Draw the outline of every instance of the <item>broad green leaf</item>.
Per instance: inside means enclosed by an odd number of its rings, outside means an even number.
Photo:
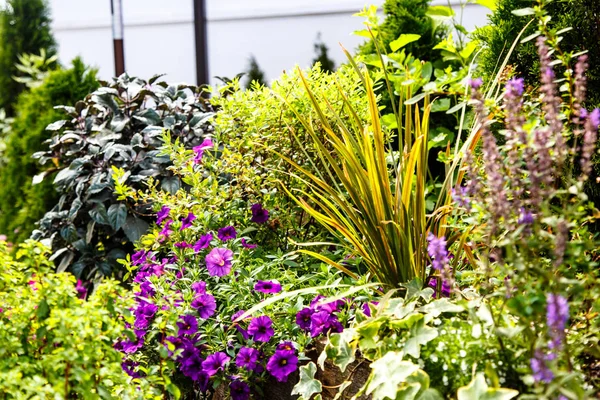
[[[332,334],[327,345],[327,355],[336,366],[338,366],[343,373],[350,364],[355,361],[356,344],[354,341],[355,331],[351,329],[346,329],[340,333]]]
[[[409,339],[406,342],[403,349],[403,353],[410,355],[415,358],[420,358],[420,347],[426,344],[437,337],[438,333],[437,329],[430,327],[425,325],[424,319],[421,319],[416,323],[412,326]]]
[[[374,400],[382,400],[386,398],[395,399],[401,385],[406,382],[407,378],[412,374],[419,370],[419,367],[411,362],[402,360],[402,354],[398,352],[388,352],[383,357],[378,360],[374,361],[371,365],[372,372],[367,383],[366,394],[372,394]]]
[[[122,227],[125,234],[130,241],[134,243],[137,242],[142,235],[145,234],[148,229],[149,225],[145,221],[131,215],[126,218],[126,223]]]
[[[497,0],[475,0],[475,4],[476,3],[485,7],[492,11],[495,11],[497,7]]]
[[[43,299],[38,305],[36,312],[36,315],[39,320],[44,320],[49,316],[50,312],[49,306],[47,301],[45,300],[47,299]]]
[[[100,203],[98,203],[88,212],[90,216],[96,223],[106,225],[110,225],[106,208],[104,204]]]
[[[322,385],[320,381],[316,380],[314,377],[317,370],[316,366],[313,362],[309,362],[309,363],[299,368],[299,373],[300,375],[298,383],[294,387],[291,394],[294,395],[299,395],[301,399],[309,400],[314,394],[321,393],[322,389]]]
[[[457,392],[457,400],[509,400],[517,396],[519,392],[513,389],[495,388],[489,388],[486,381],[483,373],[478,373],[476,376],[467,386],[459,388]]]
[[[401,34],[399,38],[389,43],[391,50],[395,52],[408,44],[416,41],[420,39],[422,35],[414,34]]]
[[[450,300],[446,298],[442,298],[434,301],[420,308],[422,312],[430,314],[434,317],[438,317],[442,313],[446,312],[450,312],[455,313],[465,311],[464,307],[454,304]]]
[[[517,16],[521,16],[534,15],[536,10],[530,7],[526,7],[528,8],[516,9],[518,10],[513,10],[512,13]]]
[[[107,214],[109,223],[115,231],[119,230],[125,222],[127,217],[127,206],[123,203],[118,204],[114,204],[109,207]]]

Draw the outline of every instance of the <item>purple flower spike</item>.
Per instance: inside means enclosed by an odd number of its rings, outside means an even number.
[[[214,298],[211,294],[203,294],[196,297],[191,303],[191,307],[197,310],[199,316],[203,319],[207,319],[214,315],[216,308],[216,302]]]
[[[230,361],[230,357],[229,357],[223,352],[217,352],[207,357],[205,361],[201,364],[204,371],[209,377],[214,375],[221,370],[223,370],[226,364]]]
[[[562,346],[562,342],[564,338],[564,333],[569,316],[569,307],[567,299],[560,295],[556,294],[547,294],[547,323],[549,334],[551,341],[549,344],[549,349],[559,350]]]
[[[205,258],[206,265],[209,273],[212,276],[217,276],[219,277],[227,275],[231,271],[233,256],[233,252],[226,248],[214,248]]]
[[[206,234],[201,236],[199,240],[194,244],[193,248],[196,253],[201,251],[203,249],[207,249],[210,245],[210,243],[213,239],[213,234],[209,232],[209,233]]]
[[[217,235],[220,240],[222,241],[226,241],[237,238],[237,233],[234,227],[232,226],[225,226],[227,227],[220,228]]]
[[[508,96],[519,97],[523,94],[524,90],[524,79],[522,78],[516,78],[509,80],[506,84],[505,89]]]
[[[258,203],[251,206],[251,210],[252,214],[251,221],[256,223],[258,224],[262,224],[267,222],[269,218],[269,214],[268,210],[264,209],[261,204]]]
[[[250,397],[250,387],[244,382],[240,380],[235,380],[229,385],[230,391],[230,396],[232,400],[248,400]]]
[[[274,331],[272,327],[273,321],[267,316],[261,316],[253,319],[250,323],[248,329],[248,333],[253,336],[253,339],[258,342],[268,342],[273,335],[274,335]]]
[[[470,79],[468,83],[471,88],[477,90],[475,89],[479,89],[482,86],[483,82],[482,78],[478,78],[474,79]]]
[[[236,361],[235,363],[237,367],[241,368],[243,367],[249,370],[254,370],[257,365],[259,357],[259,351],[256,349],[248,347],[241,347],[236,357]]]
[[[280,284],[276,281],[263,281],[259,280],[254,286],[254,290],[260,292],[270,294],[275,293],[279,293],[282,289],[281,284]]]
[[[160,210],[158,211],[157,216],[157,223],[158,225],[162,224],[163,221],[168,218],[170,212],[170,208],[166,206],[162,206]]]
[[[271,375],[275,377],[279,382],[286,382],[289,375],[296,371],[298,362],[298,358],[294,351],[286,350],[277,350],[274,354],[269,360],[267,364],[267,369]]]
[[[196,333],[198,329],[198,323],[196,317],[190,315],[186,315],[182,317],[181,321],[177,322],[177,326],[179,327],[178,335],[181,336],[185,334],[192,335]]]
[[[196,216],[191,212],[189,212],[187,216],[184,218],[183,218],[180,230],[183,230],[191,226],[192,226],[192,220],[193,222],[196,218]]]
[[[432,265],[434,269],[442,272],[449,261],[448,254],[446,247],[446,241],[444,237],[438,238],[431,233],[428,233],[427,239],[429,243],[427,249],[428,253],[432,260]]]
[[[554,379],[554,375],[552,371],[548,367],[546,363],[548,357],[543,354],[540,350],[536,350],[534,356],[530,361],[530,366],[533,373],[534,381],[539,382],[550,383]]]

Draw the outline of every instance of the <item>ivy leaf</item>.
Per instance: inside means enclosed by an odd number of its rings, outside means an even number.
[[[125,222],[127,217],[127,206],[122,203],[118,204],[114,204],[109,207],[107,214],[109,223],[115,231],[119,230]]]
[[[434,318],[439,316],[441,313],[450,312],[455,313],[464,311],[464,307],[451,303],[449,299],[443,298],[434,301],[420,308],[421,312],[427,313],[433,316]]]
[[[478,373],[476,376],[467,386],[459,388],[457,392],[457,400],[509,400],[517,396],[519,392],[513,389],[495,388],[489,388],[487,384],[483,373]]]
[[[410,355],[415,358],[419,358],[420,354],[420,349],[421,345],[424,345],[438,336],[438,331],[434,328],[429,327],[424,324],[424,319],[420,319],[416,324],[412,326],[410,334],[410,338],[407,340],[403,349],[403,353]]]
[[[300,377],[298,383],[295,385],[291,394],[294,395],[296,394],[300,396],[301,399],[305,399],[307,400],[311,398],[313,394],[321,393],[322,389],[322,385],[320,381],[316,380],[314,377],[317,370],[316,365],[312,362],[300,367],[299,370]]]
[[[401,352],[388,352],[383,357],[378,360],[374,361],[371,365],[372,372],[367,383],[366,394],[372,394],[374,400],[389,398],[396,399],[399,388],[401,384],[406,382],[407,378],[418,370],[418,366],[409,361],[403,361]]]
[[[345,329],[343,332],[331,335],[328,345],[326,349],[328,358],[332,360],[335,365],[339,367],[342,372],[344,372],[349,364],[355,361],[355,356],[356,344],[353,343],[355,334],[355,331],[351,329]]]

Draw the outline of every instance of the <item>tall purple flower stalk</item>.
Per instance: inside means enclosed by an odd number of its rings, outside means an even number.
[[[587,179],[592,171],[592,164],[591,159],[595,149],[597,139],[598,129],[600,122],[600,109],[595,109],[587,116],[584,128],[583,144],[582,145],[580,162],[583,174],[582,179]]]
[[[569,307],[567,299],[560,295],[551,293],[547,295],[546,317],[546,321],[550,339],[549,348],[557,352],[562,346],[564,338],[566,325],[569,317]]]

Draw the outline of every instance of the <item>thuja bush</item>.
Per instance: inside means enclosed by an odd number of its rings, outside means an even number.
[[[113,341],[124,331],[121,322],[117,320],[118,316],[129,305],[123,296],[125,291],[114,281],[105,281],[89,296],[85,287],[69,273],[54,273],[53,263],[48,258],[48,248],[38,242],[28,241],[20,246],[15,256],[10,254],[5,242],[0,242],[0,258],[3,268],[0,280],[0,392],[7,399],[36,398],[144,398],[143,389],[127,385],[128,377],[121,369],[121,356],[113,347]]]
[[[59,196],[54,189],[50,179],[34,185],[33,178],[45,169],[37,161],[32,158],[33,154],[46,148],[44,142],[51,137],[52,132],[46,129],[48,125],[64,116],[64,111],[53,108],[58,104],[72,106],[98,87],[95,70],[87,68],[80,59],[75,59],[70,68],[51,71],[39,86],[21,94],[15,106],[15,116],[5,140],[4,162],[0,168],[0,184],[3,189],[0,194],[0,232],[6,235],[9,241],[21,242],[30,236],[35,227],[35,223],[56,204]]]
[[[177,398],[216,393],[221,398],[248,399],[251,395],[256,398],[281,398],[290,394],[291,386],[278,393],[272,393],[277,383],[294,382],[299,364],[303,363],[305,351],[318,338],[330,332],[340,332],[354,315],[360,299],[325,302],[316,293],[331,293],[345,289],[350,296],[362,289],[361,284],[296,254],[286,254],[275,249],[284,228],[274,229],[270,223],[285,211],[269,208],[270,201],[250,203],[238,198],[230,198],[227,192],[236,188],[221,179],[217,166],[227,144],[207,140],[190,152],[178,143],[172,144],[166,134],[164,152],[172,155],[175,173],[191,186],[189,191],[180,190],[174,194],[162,191],[151,180],[147,191],[136,190],[125,184],[123,170],[115,171],[116,190],[120,197],[153,203],[157,209],[156,225],[140,239],[137,252],[122,262],[133,277],[133,312],[124,314],[124,320],[129,330],[116,347],[126,355],[125,370],[138,382],[147,382],[155,388],[157,399],[168,393]],[[208,192],[213,201],[203,201]]]
[[[151,215],[151,205],[143,202],[118,202],[114,194],[113,167],[122,168],[128,172],[124,181],[140,189],[149,177],[154,177],[165,190],[175,192],[183,186],[181,179],[169,171],[171,162],[168,156],[159,154],[160,136],[164,130],[170,131],[173,138],[189,148],[199,145],[212,128],[207,121],[212,115],[210,106],[201,94],[202,88],[185,85],[169,85],[156,76],[147,81],[123,75],[112,82],[103,82],[101,87],[73,106],[61,106],[69,118],[55,121],[46,128],[53,133],[46,150],[35,154],[35,158],[47,166],[45,179],[52,179],[59,196],[58,200],[39,222],[39,228],[32,234],[36,238],[49,238],[60,270],[69,269],[77,276],[86,279],[99,275],[123,274],[114,270],[117,260],[133,249],[132,244],[147,230]]]
[[[0,108],[4,108],[11,117],[14,113],[14,107],[20,93],[26,90],[26,85],[14,79],[15,75],[20,77],[21,73],[16,66],[19,61],[19,56],[26,54],[39,54],[43,48],[49,57],[56,53],[56,43],[51,33],[49,9],[46,0],[8,0],[0,13],[0,88]]]

